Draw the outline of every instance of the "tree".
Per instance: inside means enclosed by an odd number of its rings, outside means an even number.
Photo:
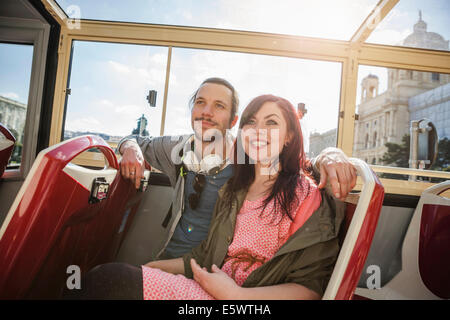
[[[402,138],[402,144],[388,142],[384,145],[388,149],[383,155],[381,159],[382,163],[389,166],[409,168],[410,137],[410,134],[405,134]],[[383,173],[379,175],[381,178],[394,179],[408,180],[408,175],[403,175],[387,173]]]
[[[385,145],[387,150],[382,157],[381,160],[383,164],[398,167],[404,167],[408,168],[409,166],[410,139],[410,134],[405,134],[402,138],[402,144],[387,142]]]

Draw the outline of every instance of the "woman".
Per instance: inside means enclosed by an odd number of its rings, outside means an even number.
[[[142,287],[143,299],[318,299],[323,295],[339,251],[337,235],[344,214],[342,204],[336,203],[319,190],[307,173],[309,164],[305,159],[301,131],[294,108],[287,100],[271,95],[263,95],[252,100],[243,113],[234,150],[235,154],[234,175],[219,192],[208,236],[199,246],[181,258],[151,262],[142,267],[142,282],[139,268],[126,267],[116,264],[103,265],[90,272],[86,278],[87,292],[82,298],[138,298]],[[112,281],[119,274],[122,280]],[[110,294],[115,291],[120,291],[120,295]]]

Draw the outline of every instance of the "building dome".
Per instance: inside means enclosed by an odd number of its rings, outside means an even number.
[[[403,46],[421,48],[438,50],[442,50],[449,51],[449,41],[446,41],[440,34],[433,32],[427,32],[427,26],[426,22],[422,20],[422,14],[419,10],[419,20],[414,26],[414,32],[405,38],[403,42]]]
[[[420,17],[418,22],[414,25],[413,29],[415,33],[418,32],[426,32],[427,30],[427,24],[421,19],[421,15],[420,13]]]

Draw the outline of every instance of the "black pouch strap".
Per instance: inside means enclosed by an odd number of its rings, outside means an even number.
[[[172,203],[169,208],[165,218],[163,222],[162,221],[162,226],[163,228],[167,228],[168,224],[172,217]],[[185,167],[181,164],[175,166],[175,172],[176,170],[177,174],[181,174],[182,173],[181,168]],[[184,202],[184,199],[183,200]]]
[[[167,228],[168,224],[172,217],[172,204],[171,204],[169,209],[163,222],[162,221],[162,226],[163,228]]]

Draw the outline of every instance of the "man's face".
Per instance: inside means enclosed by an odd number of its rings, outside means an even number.
[[[216,131],[215,135],[218,135],[217,129],[224,138],[227,129],[233,127],[237,120],[236,116],[231,122],[232,98],[232,91],[224,85],[212,83],[205,83],[199,89],[195,98],[191,113],[191,124],[196,137],[202,141],[210,141],[212,135],[214,135],[213,131]]]

